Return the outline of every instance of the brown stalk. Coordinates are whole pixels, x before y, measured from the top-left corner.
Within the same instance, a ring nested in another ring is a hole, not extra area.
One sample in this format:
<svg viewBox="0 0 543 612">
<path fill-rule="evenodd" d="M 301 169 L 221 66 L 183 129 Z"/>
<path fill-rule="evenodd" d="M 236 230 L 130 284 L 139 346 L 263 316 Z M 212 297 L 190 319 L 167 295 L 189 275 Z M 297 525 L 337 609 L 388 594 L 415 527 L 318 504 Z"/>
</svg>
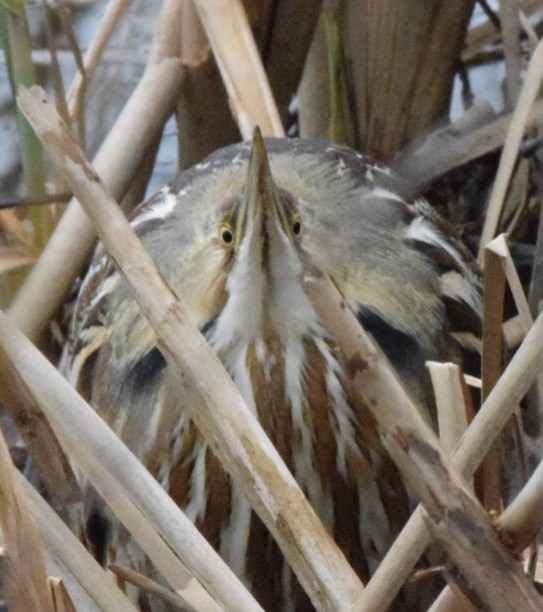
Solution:
<svg viewBox="0 0 543 612">
<path fill-rule="evenodd" d="M 524 334 L 528 331 L 533 324 L 533 319 L 528 302 L 524 293 L 521 282 L 515 267 L 509 248 L 507 241 L 507 235 L 501 234 L 488 244 L 487 248 L 497 260 L 502 268 L 502 273 L 507 280 L 522 324 L 524 328 Z"/>
<path fill-rule="evenodd" d="M 265 40 L 257 38 L 269 82 L 275 98 L 280 116 L 285 125 L 288 115 L 288 107 L 297 91 L 319 15 L 324 2 L 320 0 L 298 0 L 294 2 L 287 0 L 276 0 L 275 5 L 270 10 L 268 1 L 260 2 L 271 14 L 261 18 L 260 30 L 265 30 Z M 246 0 L 245 4 L 249 12 L 254 0 Z"/>
<path fill-rule="evenodd" d="M 500 259 L 492 249 L 488 248 L 485 252 L 484 289 L 483 331 L 482 342 L 482 400 L 486 399 L 494 387 L 501 374 L 502 368 L 504 299 L 506 284 L 505 274 Z M 487 510 L 501 511 L 501 445 L 498 439 L 492 446 L 481 467 L 482 475 L 482 499 Z"/>
<path fill-rule="evenodd" d="M 533 324 L 533 319 L 528 301 L 525 294 L 511 255 L 505 234 L 501 234 L 488 244 L 487 250 L 497 262 L 493 266 L 501 265 L 501 276 L 505 275 L 515 303 L 518 312 L 523 334 L 526 334 Z M 534 384 L 530 390 L 526 399 L 526 405 L 527 414 L 533 414 L 538 418 L 540 408 L 543 398 L 543 371 L 539 371 L 536 375 Z M 495 274 L 500 274 L 499 270 Z M 522 444 L 522 438 L 520 440 Z"/>
<path fill-rule="evenodd" d="M 179 163 L 181 168 L 190 167 L 215 150 L 239 140 L 240 134 L 229 106 L 227 94 L 196 8 L 192 2 L 183 2 L 182 21 L 179 33 L 181 48 L 181 59 L 187 72 L 177 102 L 176 113 L 178 129 Z"/>
<path fill-rule="evenodd" d="M 28 509 L 26 497 L 16 477 L 17 470 L 13 464 L 4 439 L 0 432 L 0 524 L 7 556 L 4 583 L 5 591 L 4 596 L 9 609 L 15 612 L 54 612 L 54 605 L 48 585 L 42 542 L 34 521 Z"/>
<path fill-rule="evenodd" d="M 347 610 L 362 588 L 358 578 L 320 522 L 290 473 L 216 356 L 190 321 L 183 305 L 165 284 L 124 217 L 62 124 L 53 108 L 45 102 L 43 91 L 38 88 L 20 91 L 19 103 L 55 163 L 96 224 L 103 243 L 128 280 L 141 307 L 157 334 L 159 347 L 179 382 L 178 392 L 185 398 L 191 417 L 225 467 L 239 483 L 254 508 L 273 535 L 315 605 L 324 610 Z"/>
<path fill-rule="evenodd" d="M 0 402 L 16 424 L 25 441 L 28 450 L 35 461 L 44 484 L 52 499 L 55 506 L 59 508 L 80 498 L 81 494 L 71 468 L 45 416 L 28 388 L 12 365 L 4 351 L 0 346 Z"/>
<path fill-rule="evenodd" d="M 381 160 L 391 160 L 400 148 L 444 118 L 448 110 L 453 79 L 474 2 L 470 0 L 452 2 L 428 1 L 423 4 L 404 0 L 350 0 L 343 3 L 342 45 L 346 63 L 350 68 L 347 81 L 351 84 L 358 126 L 358 145 L 371 155 Z"/>
</svg>

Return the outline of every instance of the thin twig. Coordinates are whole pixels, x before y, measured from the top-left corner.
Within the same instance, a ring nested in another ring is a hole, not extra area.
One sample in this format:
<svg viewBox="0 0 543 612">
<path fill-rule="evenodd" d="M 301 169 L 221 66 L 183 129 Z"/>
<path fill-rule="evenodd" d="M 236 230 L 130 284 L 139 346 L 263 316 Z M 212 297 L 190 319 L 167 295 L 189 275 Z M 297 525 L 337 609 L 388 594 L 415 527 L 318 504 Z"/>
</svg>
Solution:
<svg viewBox="0 0 543 612">
<path fill-rule="evenodd" d="M 72 194 L 67 192 L 61 192 L 57 193 L 49 194 L 39 198 L 27 198 L 18 200 L 6 201 L 0 202 L 0 210 L 5 209 L 36 205 L 40 205 L 58 203 L 66 203 L 72 198 Z"/>
<path fill-rule="evenodd" d="M 67 98 L 69 111 L 72 117 L 76 116 L 77 110 L 81 108 L 81 98 L 84 94 L 86 88 L 99 63 L 106 46 L 118 23 L 123 14 L 130 5 L 133 0 L 112 0 L 108 3 L 98 30 L 93 38 L 91 43 L 84 58 L 84 74 L 78 72 L 69 90 Z"/>
<path fill-rule="evenodd" d="M 540 42 L 531 57 L 526 76 L 508 131 L 491 195 L 481 237 L 478 258 L 479 265 L 483 265 L 483 252 L 486 245 L 495 235 L 509 182 L 518 153 L 519 148 L 533 103 L 539 91 L 543 74 L 543 42 Z"/>
<path fill-rule="evenodd" d="M 129 567 L 115 564 L 111 564 L 107 566 L 113 573 L 122 579 L 133 584 L 143 591 L 155 596 L 174 608 L 193 612 L 195 609 L 178 595 L 140 573 Z"/>
</svg>

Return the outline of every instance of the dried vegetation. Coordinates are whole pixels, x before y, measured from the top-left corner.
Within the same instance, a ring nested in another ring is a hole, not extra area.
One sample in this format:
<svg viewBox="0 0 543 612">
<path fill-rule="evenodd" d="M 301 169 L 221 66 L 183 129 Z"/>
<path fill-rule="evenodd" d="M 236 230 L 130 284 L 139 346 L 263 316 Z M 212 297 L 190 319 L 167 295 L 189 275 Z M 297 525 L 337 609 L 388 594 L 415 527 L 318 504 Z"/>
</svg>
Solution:
<svg viewBox="0 0 543 612">
<path fill-rule="evenodd" d="M 543 250 L 541 146 L 543 46 L 539 39 L 543 6 L 534 0 L 500 0 L 498 13 L 481 1 L 488 18 L 470 27 L 474 1 L 352 0 L 257 0 L 164 0 L 156 18 L 144 70 L 111 126 L 91 111 L 120 103 L 107 97 L 94 107 L 96 75 L 106 60 L 110 37 L 128 23 L 130 11 L 142 10 L 137 1 L 111 0 L 83 58 L 65 2 L 43 3 L 54 105 L 35 84 L 37 80 L 23 1 L 0 3 L 0 30 L 13 93 L 17 91 L 19 107 L 13 116 L 18 125 L 26 207 L 0 209 L 0 285 L 6 314 L 0 313 L 0 396 L 5 412 L 0 440 L 0 523 L 2 528 L 4 593 L 12 610 L 132 610 L 129 600 L 60 520 L 81 498 L 68 456 L 81 470 L 136 539 L 165 578 L 169 590 L 124 567 L 110 568 L 117 577 L 186 610 L 256 610 L 259 606 L 194 527 L 133 456 L 58 373 L 43 353 L 54 361 L 62 331 L 53 322 L 87 261 L 97 233 L 132 285 L 138 301 L 154 327 L 170 368 L 182 374 L 195 422 L 281 546 L 316 608 L 324 610 L 383 610 L 390 603 L 432 540 L 447 553 L 448 564 L 441 569 L 449 585 L 431 607 L 439 612 L 480 607 L 495 610 L 543 610 L 538 590 L 540 573 L 535 542 L 543 522 L 543 464 L 538 463 L 543 394 Z M 187 167 L 218 147 L 249 136 L 257 124 L 266 135 L 299 134 L 343 141 L 393 165 L 475 244 L 484 274 L 485 299 L 482 377 L 467 382 L 481 389 L 483 404 L 475 418 L 466 405 L 466 379 L 452 364 L 429 364 L 439 410 L 440 440 L 422 421 L 396 379 L 326 277 L 316 275 L 307 261 L 307 295 L 346 355 L 364 359 L 368 367 L 353 372 L 351 381 L 374 409 L 387 448 L 421 503 L 370 582 L 363 586 L 324 529 L 212 352 L 185 315 L 183 303 L 165 286 L 114 201 L 128 209 L 143 198 L 166 122 L 172 114 L 176 116 L 180 166 Z M 499 113 L 469 89 L 473 69 L 494 62 L 504 64 L 504 110 Z M 515 485 L 516 498 L 502 489 L 499 443 L 505 430 L 522 458 L 523 481 Z M 67 46 L 79 72 L 66 96 L 58 59 Z M 454 80 L 460 74 L 463 111 L 452 124 L 447 121 Z M 30 455 L 40 479 L 24 468 Z M 43 497 L 29 482 L 41 482 Z"/>
</svg>

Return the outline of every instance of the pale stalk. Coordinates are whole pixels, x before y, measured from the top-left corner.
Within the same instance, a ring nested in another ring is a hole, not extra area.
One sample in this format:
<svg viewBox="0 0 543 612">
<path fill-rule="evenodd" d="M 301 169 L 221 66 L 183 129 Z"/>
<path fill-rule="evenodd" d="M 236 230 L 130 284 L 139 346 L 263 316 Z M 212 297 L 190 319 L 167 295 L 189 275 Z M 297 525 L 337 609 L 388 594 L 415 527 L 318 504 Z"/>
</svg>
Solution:
<svg viewBox="0 0 543 612">
<path fill-rule="evenodd" d="M 93 163 L 112 193 L 120 200 L 128 188 L 149 144 L 159 132 L 171 111 L 182 80 L 183 72 L 179 60 L 170 58 L 148 69 L 125 106 L 96 156 Z M 58 224 L 43 252 L 15 298 L 9 310 L 10 317 L 15 323 L 32 341 L 37 342 L 53 315 L 67 295 L 76 277 L 81 271 L 96 240 L 95 231 L 76 199 L 73 199 Z"/>
<path fill-rule="evenodd" d="M 69 90 L 67 98 L 70 115 L 73 117 L 79 105 L 78 100 L 84 93 L 84 89 L 92 77 L 99 63 L 106 46 L 119 20 L 133 0 L 110 0 L 107 5 L 98 29 L 85 55 L 84 60 L 85 76 L 78 72 L 75 77 Z"/>
<path fill-rule="evenodd" d="M 260 607 L 210 545 L 152 476 L 98 415 L 77 393 L 54 367 L 0 311 L 0 344 L 27 387 L 31 390 L 42 409 L 62 446 L 128 529 L 132 531 L 135 539 L 172 585 L 195 608 L 191 601 L 206 602 L 205 609 L 216 612 L 218 608 L 200 585 L 174 555 L 174 551 L 188 568 L 225 609 L 260 612 Z"/>
<path fill-rule="evenodd" d="M 72 573 L 82 587 L 102 610 L 136 610 L 133 606 L 81 543 L 41 496 L 22 475 L 18 474 L 19 481 L 27 496 L 29 508 L 36 522 L 46 550 Z"/>
<path fill-rule="evenodd" d="M 243 5 L 240 0 L 193 0 L 197 9 L 210 43 L 225 86 L 228 94 L 231 107 L 243 139 L 251 139 L 255 126 L 259 126 L 264 136 L 285 136 L 284 131 L 279 115 Z"/>
</svg>

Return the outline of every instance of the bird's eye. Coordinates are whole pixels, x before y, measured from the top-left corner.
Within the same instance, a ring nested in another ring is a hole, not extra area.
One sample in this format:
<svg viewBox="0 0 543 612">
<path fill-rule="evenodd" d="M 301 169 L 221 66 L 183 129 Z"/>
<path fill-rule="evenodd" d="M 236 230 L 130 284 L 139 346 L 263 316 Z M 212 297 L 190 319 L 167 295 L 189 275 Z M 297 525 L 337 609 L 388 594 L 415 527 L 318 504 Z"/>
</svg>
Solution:
<svg viewBox="0 0 543 612">
<path fill-rule="evenodd" d="M 234 236 L 232 230 L 229 226 L 225 224 L 221 224 L 219 228 L 219 234 L 221 242 L 225 246 L 231 246 L 234 240 Z"/>
<path fill-rule="evenodd" d="M 301 221 L 297 218 L 293 220 L 292 227 L 292 234 L 296 236 L 300 234 L 302 229 Z"/>
</svg>

